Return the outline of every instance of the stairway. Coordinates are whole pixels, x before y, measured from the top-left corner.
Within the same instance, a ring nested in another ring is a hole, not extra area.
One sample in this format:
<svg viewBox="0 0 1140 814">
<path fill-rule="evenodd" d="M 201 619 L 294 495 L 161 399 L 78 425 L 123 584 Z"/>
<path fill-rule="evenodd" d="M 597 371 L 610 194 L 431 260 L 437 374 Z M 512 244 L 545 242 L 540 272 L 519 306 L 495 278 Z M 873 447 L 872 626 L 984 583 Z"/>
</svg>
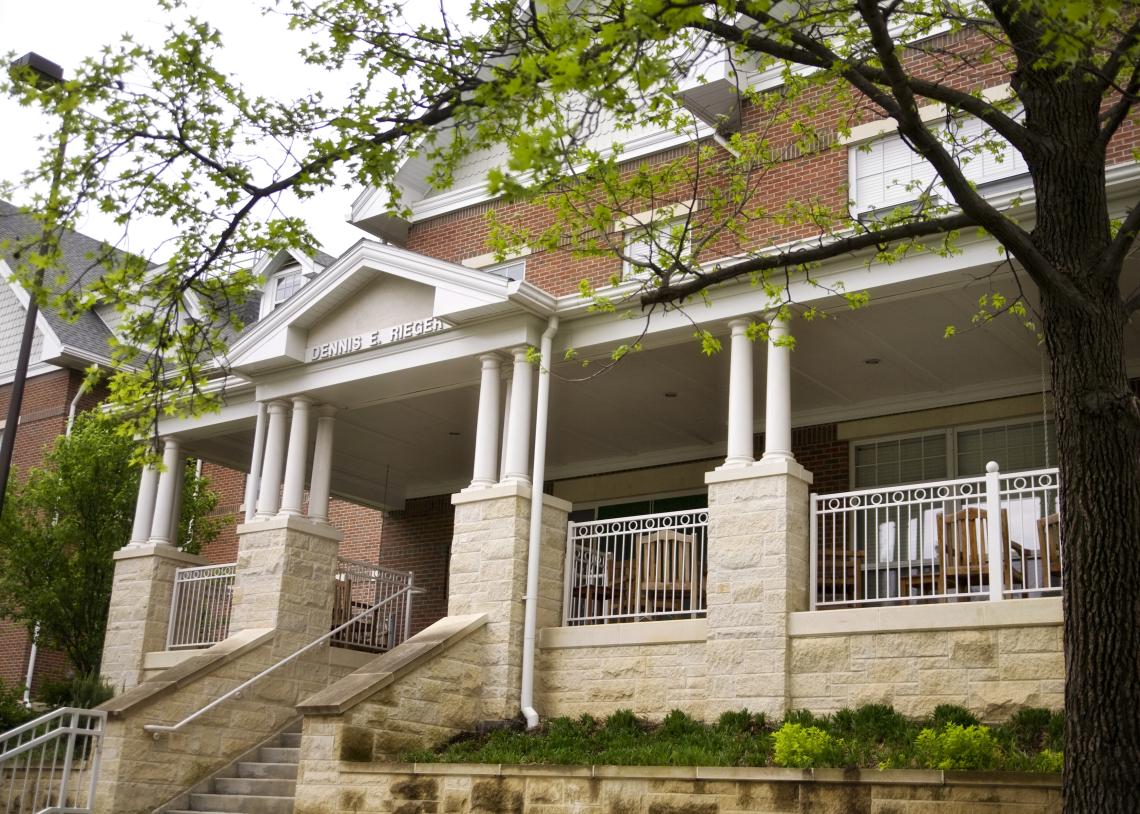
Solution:
<svg viewBox="0 0 1140 814">
<path fill-rule="evenodd" d="M 163 814 L 197 814 L 201 812 L 213 812 L 217 814 L 289 814 L 293 813 L 301 734 L 298 723 L 288 730 L 281 732 L 273 738 L 182 797 L 172 805 L 186 807 L 167 807 Z"/>
</svg>

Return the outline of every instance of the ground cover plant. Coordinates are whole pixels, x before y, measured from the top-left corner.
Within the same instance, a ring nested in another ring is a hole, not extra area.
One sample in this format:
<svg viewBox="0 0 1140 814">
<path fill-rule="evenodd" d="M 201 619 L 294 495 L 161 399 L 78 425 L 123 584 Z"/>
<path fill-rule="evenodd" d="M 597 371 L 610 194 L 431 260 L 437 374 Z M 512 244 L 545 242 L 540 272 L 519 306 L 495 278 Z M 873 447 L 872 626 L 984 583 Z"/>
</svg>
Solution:
<svg viewBox="0 0 1140 814">
<path fill-rule="evenodd" d="M 407 752 L 401 757 L 408 762 L 539 764 L 665 765 L 897 768 L 1060 772 L 1063 761 L 1063 713 L 1037 708 L 1024 708 L 1003 723 L 987 727 L 964 707 L 941 705 L 923 720 L 908 719 L 888 705 L 874 704 L 818 716 L 806 711 L 790 712 L 781 723 L 745 710 L 724 713 L 713 723 L 700 722 L 675 709 L 660 722 L 650 722 L 622 709 L 601 720 L 587 714 L 577 718 L 552 718 L 531 733 L 515 729 L 462 735 L 440 748 Z"/>
</svg>

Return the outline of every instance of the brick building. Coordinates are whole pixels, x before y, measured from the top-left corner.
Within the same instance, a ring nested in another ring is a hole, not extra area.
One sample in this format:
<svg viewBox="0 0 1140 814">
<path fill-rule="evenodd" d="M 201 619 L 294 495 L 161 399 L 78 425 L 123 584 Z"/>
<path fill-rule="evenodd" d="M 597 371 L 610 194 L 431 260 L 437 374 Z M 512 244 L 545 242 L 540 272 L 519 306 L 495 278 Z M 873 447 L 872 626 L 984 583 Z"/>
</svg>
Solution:
<svg viewBox="0 0 1140 814">
<path fill-rule="evenodd" d="M 412 160 L 397 174 L 409 215 L 396 215 L 380 189 L 360 195 L 351 220 L 371 234 L 295 289 L 290 260 L 273 259 L 266 297 L 294 288 L 232 344 L 225 406 L 215 415 L 161 422 L 165 456 L 191 455 L 247 475 L 237 529 L 204 560 L 179 555 L 165 531 L 176 484 L 168 472 L 143 472 L 134 534 L 119 553 L 103 671 L 130 691 L 108 705 L 113 752 L 101 806 L 142 794 L 149 806 L 175 800 L 202 777 L 302 717 L 299 799 L 347 810 L 339 783 L 370 793 L 367 764 L 489 721 L 631 710 L 658 719 L 675 707 L 706 718 L 744 707 L 778 717 L 795 707 L 823 711 L 881 701 L 917 717 L 947 702 L 995 719 L 1023 706 L 1059 707 L 1064 695 L 1058 483 L 1044 349 L 1021 326 L 993 320 L 945 341 L 944 326 L 961 321 L 1003 276 L 993 271 L 998 245 L 986 235 L 961 235 L 956 253 L 918 252 L 886 265 L 870 254 L 824 262 L 811 285 L 792 282 L 794 302 L 826 311 L 829 319 L 786 323 L 747 280 L 726 283 L 701 306 L 636 321 L 638 279 L 614 257 L 580 257 L 567 248 L 535 248 L 501 264 L 487 252 L 487 212 L 508 224 L 540 226 L 549 215 L 540 205 L 489 200 L 484 176 L 504 155 L 491 149 L 454 170 L 450 190 L 432 189 L 425 164 Z M 932 172 L 884 119 L 840 128 L 834 111 L 819 107 L 819 149 L 804 149 L 789 123 L 767 130 L 779 159 L 755 193 L 768 208 L 792 195 L 870 215 L 909 202 Z M 693 133 L 645 127 L 622 133 L 626 168 L 721 144 L 699 116 Z M 979 191 L 1008 206 L 1028 190 L 1027 171 L 1008 150 L 1000 160 L 969 163 Z M 811 227 L 771 220 L 709 243 L 708 264 L 749 248 L 813 237 Z M 338 557 L 375 527 L 334 507 L 332 497 L 385 512 L 376 568 L 349 570 Z M 749 129 L 767 125 L 762 112 L 706 78 L 701 115 Z M 1121 212 L 1140 187 L 1125 128 L 1108 173 L 1108 199 Z M 611 236 L 635 254 L 651 211 L 613 222 Z M 972 80 L 983 97 L 1010 93 L 995 63 L 978 62 Z M 606 375 L 582 376 L 581 360 L 602 361 L 630 341 L 641 346 Z M 725 352 L 708 360 L 693 339 L 693 323 L 723 340 Z M 707 186 L 656 207 L 699 214 Z M 616 313 L 595 309 L 577 286 L 584 279 L 617 302 Z M 260 698 L 239 685 L 270 667 L 282 670 Z M 172 646 L 171 629 L 203 618 L 207 633 Z M 1140 336 L 1131 325 L 1125 338 L 1133 375 L 1140 371 Z M 336 639 L 332 629 L 356 614 L 363 640 Z M 772 319 L 771 341 L 754 344 L 747 328 L 756 319 Z M 868 291 L 871 303 L 852 311 L 836 290 Z M 212 585 L 196 594 L 176 591 L 192 574 Z M 775 74 L 751 78 L 760 89 L 779 84 Z M 232 720 L 211 706 L 220 698 L 233 705 Z M 223 727 L 232 741 L 207 736 Z"/>
</svg>

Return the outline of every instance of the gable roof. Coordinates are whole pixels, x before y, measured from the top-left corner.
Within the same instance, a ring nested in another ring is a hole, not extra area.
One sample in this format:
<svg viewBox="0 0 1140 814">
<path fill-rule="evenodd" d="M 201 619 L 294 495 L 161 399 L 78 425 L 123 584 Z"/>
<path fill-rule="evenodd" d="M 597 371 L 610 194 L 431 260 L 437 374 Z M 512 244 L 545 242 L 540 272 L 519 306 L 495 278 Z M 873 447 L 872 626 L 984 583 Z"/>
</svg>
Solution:
<svg viewBox="0 0 1140 814">
<path fill-rule="evenodd" d="M 479 319 L 504 310 L 520 308 L 534 312 L 550 312 L 554 306 L 554 299 L 525 281 L 514 281 L 433 258 L 388 244 L 362 239 L 291 298 L 244 332 L 230 348 L 229 363 L 236 368 L 268 361 L 265 348 L 271 344 L 275 349 L 268 354 L 279 362 L 298 361 L 295 331 L 306 332 L 316 323 L 343 306 L 379 275 L 390 275 L 435 289 L 432 316 L 441 317 L 455 325 Z"/>
<path fill-rule="evenodd" d="M 75 349 L 102 361 L 109 361 L 109 341 L 113 333 L 93 310 L 82 312 L 75 321 L 66 319 L 50 309 L 40 311 L 61 345 Z M 110 250 L 116 256 L 125 255 L 102 242 L 73 231 L 67 231 L 61 236 L 60 246 L 63 257 L 59 271 L 65 278 L 64 287 L 78 287 L 87 285 L 103 276 L 105 269 L 93 258 Z M 0 199 L 0 242 L 7 241 L 16 244 L 33 239 L 41 230 L 35 219 L 21 212 L 19 207 Z M 13 267 L 18 260 L 9 247 L 0 257 Z"/>
</svg>

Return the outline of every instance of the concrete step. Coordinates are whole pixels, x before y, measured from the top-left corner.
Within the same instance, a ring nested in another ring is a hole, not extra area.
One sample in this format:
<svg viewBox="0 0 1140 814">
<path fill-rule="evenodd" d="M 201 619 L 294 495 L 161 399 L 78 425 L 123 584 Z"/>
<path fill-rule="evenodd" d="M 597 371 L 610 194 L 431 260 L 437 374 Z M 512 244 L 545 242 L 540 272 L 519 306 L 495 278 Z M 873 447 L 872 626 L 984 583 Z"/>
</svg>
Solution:
<svg viewBox="0 0 1140 814">
<path fill-rule="evenodd" d="M 259 751 L 259 762 L 276 763 L 299 763 L 299 748 L 295 747 L 261 747 Z"/>
<path fill-rule="evenodd" d="M 245 778 L 259 778 L 296 780 L 298 768 L 297 763 L 277 763 L 239 762 L 234 769 L 234 776 Z"/>
<path fill-rule="evenodd" d="M 287 732 L 279 735 L 272 746 L 278 747 L 293 748 L 299 748 L 301 743 L 301 732 Z"/>
<path fill-rule="evenodd" d="M 292 814 L 294 807 L 294 797 L 215 794 L 205 794 L 191 793 L 190 798 L 191 810 L 199 812 L 221 812 L 241 814 Z"/>
<path fill-rule="evenodd" d="M 291 797 L 295 795 L 296 783 L 295 779 L 277 779 L 234 777 L 216 777 L 213 782 L 212 791 L 218 794 L 229 795 L 242 795 Z"/>
</svg>

